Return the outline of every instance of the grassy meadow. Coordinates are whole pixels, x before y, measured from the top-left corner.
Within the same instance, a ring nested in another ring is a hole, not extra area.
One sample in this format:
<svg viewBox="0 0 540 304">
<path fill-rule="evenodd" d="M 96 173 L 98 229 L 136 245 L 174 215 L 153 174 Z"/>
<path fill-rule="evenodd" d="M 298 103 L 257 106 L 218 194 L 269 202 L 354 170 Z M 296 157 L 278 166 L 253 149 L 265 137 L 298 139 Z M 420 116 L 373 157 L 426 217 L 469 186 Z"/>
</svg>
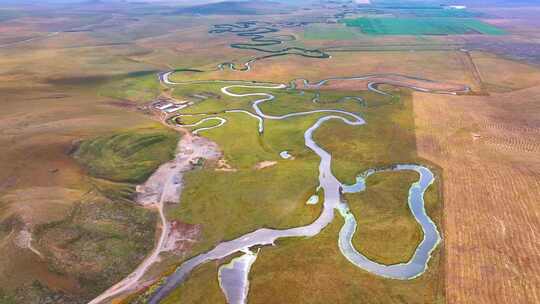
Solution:
<svg viewBox="0 0 540 304">
<path fill-rule="evenodd" d="M 337 245 L 337 238 L 338 232 L 343 222 L 341 218 L 336 218 L 333 223 L 320 234 L 310 239 L 290 239 L 279 242 L 277 246 L 262 249 L 257 260 L 254 264 L 250 276 L 251 280 L 250 285 L 249 303 L 281 303 L 289 301 L 296 303 L 412 303 L 444 303 L 443 284 L 440 269 L 441 258 L 438 252 L 430 262 L 430 267 L 427 273 L 417 279 L 404 281 L 384 279 L 370 274 L 353 266 L 341 254 Z"/>
</svg>

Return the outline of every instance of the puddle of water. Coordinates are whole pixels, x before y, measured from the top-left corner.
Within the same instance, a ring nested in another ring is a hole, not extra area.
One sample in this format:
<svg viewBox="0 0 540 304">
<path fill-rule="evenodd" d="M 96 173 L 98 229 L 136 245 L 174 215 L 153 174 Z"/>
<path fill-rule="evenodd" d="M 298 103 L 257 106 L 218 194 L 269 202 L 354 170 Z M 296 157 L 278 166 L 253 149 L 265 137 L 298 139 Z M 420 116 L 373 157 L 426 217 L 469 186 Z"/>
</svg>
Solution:
<svg viewBox="0 0 540 304">
<path fill-rule="evenodd" d="M 288 159 L 292 158 L 292 154 L 291 156 L 288 151 L 283 151 L 281 152 L 280 153 L 280 157 L 284 159 Z"/>
<path fill-rule="evenodd" d="M 314 205 L 318 204 L 319 200 L 319 196 L 315 194 L 316 195 L 312 195 L 307 201 L 306 204 L 309 205 Z"/>
<path fill-rule="evenodd" d="M 248 276 L 252 265 L 255 261 L 258 255 L 246 248 L 243 255 L 232 260 L 231 262 L 220 267 L 218 273 L 219 284 L 225 295 L 228 304 L 245 304 L 249 290 L 249 281 Z"/>
</svg>

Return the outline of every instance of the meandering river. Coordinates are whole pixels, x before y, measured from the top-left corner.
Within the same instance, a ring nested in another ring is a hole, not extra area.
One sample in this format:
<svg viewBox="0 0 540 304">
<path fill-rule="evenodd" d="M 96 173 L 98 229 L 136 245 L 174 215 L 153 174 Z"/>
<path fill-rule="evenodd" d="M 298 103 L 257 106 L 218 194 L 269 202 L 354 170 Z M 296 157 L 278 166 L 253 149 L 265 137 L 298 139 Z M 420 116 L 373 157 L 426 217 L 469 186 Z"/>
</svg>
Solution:
<svg viewBox="0 0 540 304">
<path fill-rule="evenodd" d="M 320 158 L 319 169 L 319 182 L 323 192 L 323 208 L 319 217 L 309 225 L 283 230 L 263 228 L 244 235 L 238 238 L 220 243 L 211 250 L 196 256 L 184 262 L 177 269 L 151 297 L 148 303 L 153 304 L 158 303 L 184 282 L 194 268 L 209 261 L 225 258 L 239 252 L 249 252 L 251 247 L 271 245 L 279 238 L 298 237 L 311 237 L 316 235 L 334 220 L 336 211 L 346 220 L 339 234 L 338 243 L 342 253 L 353 265 L 380 276 L 395 279 L 412 279 L 422 274 L 426 269 L 432 252 L 439 243 L 441 238 L 436 226 L 425 211 L 423 197 L 426 190 L 432 183 L 435 177 L 428 167 L 410 164 L 398 164 L 390 170 L 411 170 L 420 173 L 420 180 L 412 185 L 409 192 L 408 202 L 412 215 L 421 226 L 424 233 L 424 238 L 417 248 L 415 253 L 409 262 L 395 265 L 383 265 L 370 260 L 357 251 L 352 244 L 352 238 L 356 229 L 356 220 L 349 210 L 346 202 L 342 200 L 342 192 L 356 192 L 365 190 L 365 179 L 370 175 L 382 170 L 374 169 L 359 177 L 356 185 L 343 185 L 332 173 L 332 157 L 330 153 L 318 145 L 313 138 L 313 133 L 322 125 L 331 120 L 337 120 L 352 126 L 360 126 L 366 123 L 360 115 L 340 110 L 317 110 L 291 113 L 279 116 L 265 114 L 260 108 L 261 103 L 272 100 L 276 97 L 266 92 L 241 94 L 233 93 L 229 90 L 236 88 L 263 89 L 284 89 L 289 87 L 283 84 L 272 84 L 264 85 L 243 83 L 225 86 L 220 90 L 226 95 L 237 98 L 252 97 L 259 98 L 252 103 L 253 112 L 249 114 L 260 118 L 262 128 L 262 123 L 265 119 L 274 120 L 282 120 L 317 113 L 327 113 L 306 130 L 304 134 L 305 145 Z M 160 75 L 164 82 L 170 84 L 177 84 L 169 80 L 170 74 Z M 430 91 L 426 89 L 412 87 L 421 91 Z"/>
</svg>

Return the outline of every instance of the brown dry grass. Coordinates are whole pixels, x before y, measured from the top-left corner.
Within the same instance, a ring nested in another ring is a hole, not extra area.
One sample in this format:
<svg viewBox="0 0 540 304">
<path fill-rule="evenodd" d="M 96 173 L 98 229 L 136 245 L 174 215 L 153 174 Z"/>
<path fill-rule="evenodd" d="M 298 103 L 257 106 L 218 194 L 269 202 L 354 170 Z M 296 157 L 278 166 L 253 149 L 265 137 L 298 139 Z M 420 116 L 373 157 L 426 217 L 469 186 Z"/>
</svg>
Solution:
<svg viewBox="0 0 540 304">
<path fill-rule="evenodd" d="M 415 93 L 414 102 L 417 130 L 418 155 L 439 164 L 444 170 L 444 212 L 447 303 L 539 303 L 540 246 L 538 242 L 538 230 L 540 226 L 540 150 L 540 87 L 538 78 L 533 79 L 522 73 L 523 69 L 534 70 L 530 67 L 489 56 L 492 61 L 503 62 L 507 72 L 494 74 L 500 67 L 488 66 L 480 62 L 480 72 L 498 86 L 510 84 L 537 85 L 531 88 L 505 93 L 494 93 L 489 96 L 461 96 L 457 97 L 437 96 Z"/>
<path fill-rule="evenodd" d="M 532 87 L 540 83 L 540 69 L 525 63 L 521 63 L 507 59 L 502 58 L 498 56 L 482 52 L 472 52 L 471 56 L 475 64 L 479 71 L 480 77 L 485 86 L 493 92 L 508 92 L 514 90 L 528 88 Z"/>
<path fill-rule="evenodd" d="M 41 224 L 61 220 L 68 215 L 74 203 L 78 201 L 88 189 L 88 184 L 83 171 L 68 154 L 74 140 L 104 134 L 119 128 L 127 128 L 147 123 L 147 119 L 138 114 L 105 104 L 105 100 L 97 98 L 93 95 L 67 90 L 61 91 L 69 96 L 65 98 L 49 98 L 53 92 L 42 91 L 36 92 L 28 91 L 13 95 L 3 94 L 0 98 L 2 109 L 0 116 L 0 152 L 2 156 L 0 164 L 0 223 L 10 217 L 19 219 L 31 229 Z M 0 253 L 3 257 L 0 263 L 0 285 L 5 288 L 18 287 L 36 280 L 46 282 L 50 288 L 74 292 L 73 288 L 61 282 L 72 280 L 67 276 L 59 276 L 47 270 L 47 265 L 36 255 L 25 249 L 17 248 L 10 244 L 0 248 Z"/>
<path fill-rule="evenodd" d="M 361 90 L 367 90 L 369 83 L 381 83 L 403 87 L 414 86 L 431 90 L 437 91 L 460 92 L 467 90 L 466 89 L 465 85 L 457 84 L 425 81 L 420 79 L 407 78 L 400 75 L 391 75 L 383 76 L 379 76 L 361 80 L 349 80 L 345 81 L 341 80 L 332 80 L 325 83 L 321 88 L 325 90 L 344 90 L 348 91 Z M 300 84 L 299 88 L 302 88 L 303 83 Z"/>
<path fill-rule="evenodd" d="M 474 76 L 470 71 L 468 66 L 463 63 L 461 51 L 445 51 L 441 52 L 375 52 L 339 53 L 333 54 L 332 59 L 322 60 L 313 59 L 297 56 L 286 56 L 271 58 L 253 64 L 251 71 L 242 73 L 231 71 L 222 71 L 199 74 L 191 74 L 184 79 L 180 73 L 174 75 L 173 79 L 178 80 L 209 79 L 246 79 L 264 81 L 286 82 L 298 78 L 305 78 L 312 81 L 316 81 L 330 77 L 340 77 L 390 73 L 400 74 L 433 80 L 443 83 L 471 84 L 473 89 L 478 89 L 475 85 Z"/>
<path fill-rule="evenodd" d="M 75 140 L 106 134 L 119 129 L 136 127 L 148 124 L 150 119 L 134 111 L 110 105 L 113 99 L 97 96 L 96 91 L 107 75 L 149 69 L 148 65 L 127 61 L 122 57 L 139 50 L 125 45 L 98 47 L 103 41 L 92 37 L 87 33 L 64 33 L 56 36 L 6 48 L 0 48 L 0 105 L 0 223 L 14 219 L 21 221 L 19 225 L 26 225 L 31 232 L 40 225 L 64 219 L 90 186 L 85 173 L 69 154 Z M 29 250 L 14 246 L 12 241 L 2 235 L 0 250 L 0 287 L 6 291 L 31 285 L 33 281 L 38 281 L 55 291 L 59 290 L 71 294 L 78 294 L 81 290 L 76 277 L 51 271 L 51 265 Z M 19 226 L 13 228 L 14 234 L 18 232 Z M 35 240 L 33 245 L 41 249 Z M 17 35 L 26 35 L 19 31 Z M 86 76 L 101 76 L 94 78 Z"/>
</svg>

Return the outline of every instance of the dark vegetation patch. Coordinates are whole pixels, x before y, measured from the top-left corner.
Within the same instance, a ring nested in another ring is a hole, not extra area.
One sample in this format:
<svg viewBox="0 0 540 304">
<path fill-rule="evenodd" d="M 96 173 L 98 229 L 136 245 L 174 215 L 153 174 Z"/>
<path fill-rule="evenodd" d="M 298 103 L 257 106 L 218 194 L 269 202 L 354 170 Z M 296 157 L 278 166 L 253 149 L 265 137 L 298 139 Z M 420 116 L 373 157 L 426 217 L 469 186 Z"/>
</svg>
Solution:
<svg viewBox="0 0 540 304">
<path fill-rule="evenodd" d="M 247 43 L 233 43 L 229 46 L 233 48 L 254 50 L 267 53 L 268 55 L 259 57 L 253 60 L 259 60 L 279 56 L 290 55 L 297 55 L 312 58 L 329 58 L 330 56 L 322 51 L 317 49 L 306 49 L 301 47 L 295 46 L 284 47 L 283 45 L 288 42 L 292 42 L 296 40 L 295 36 L 285 35 L 275 35 L 281 30 L 276 27 L 266 22 L 250 21 L 243 21 L 233 24 L 216 24 L 213 29 L 208 32 L 211 34 L 233 33 L 240 37 L 246 38 L 250 38 L 251 41 Z M 244 67 L 239 70 L 247 70 Z"/>
<path fill-rule="evenodd" d="M 17 216 L 9 216 L 1 219 L 0 224 L 0 236 L 4 236 L 8 234 L 14 229 L 18 229 L 24 227 L 24 222 Z"/>
<path fill-rule="evenodd" d="M 17 303 L 15 297 L 12 295 L 5 292 L 1 289 L 0 290 L 0 304 L 15 304 Z"/>
<path fill-rule="evenodd" d="M 70 216 L 62 221 L 46 224 L 37 228 L 35 233 L 39 247 L 45 255 L 49 263 L 51 271 L 64 275 L 76 277 L 84 293 L 79 298 L 87 301 L 111 286 L 132 271 L 144 258 L 153 246 L 155 231 L 156 214 L 142 208 L 136 208 L 132 203 L 109 200 L 103 197 L 96 191 L 89 195 L 87 199 L 74 207 Z"/>
<path fill-rule="evenodd" d="M 111 106 L 128 109 L 135 109 L 137 108 L 137 104 L 130 101 L 125 100 L 123 101 L 116 101 L 106 102 L 106 104 Z"/>
<path fill-rule="evenodd" d="M 117 75 L 99 75 L 79 76 L 56 78 L 50 78 L 46 80 L 46 83 L 57 86 L 77 86 L 92 87 L 106 84 L 109 82 L 119 81 L 120 80 L 134 78 L 140 78 L 147 77 L 151 75 L 153 76 L 158 72 L 155 70 L 144 70 L 142 71 L 138 71 Z"/>
<path fill-rule="evenodd" d="M 155 99 L 160 95 L 161 89 L 159 81 L 155 71 L 150 71 L 146 72 L 140 72 L 136 74 L 133 74 L 122 77 L 115 77 L 99 87 L 99 93 L 100 95 L 122 100 L 127 100 L 136 103 L 146 103 Z"/>
<path fill-rule="evenodd" d="M 48 83 L 52 85 L 69 86 L 93 86 L 106 83 L 108 81 L 112 78 L 112 76 L 104 75 L 93 75 L 91 76 L 78 76 L 62 78 L 51 78 L 47 80 L 47 84 Z"/>
<path fill-rule="evenodd" d="M 178 135 L 176 132 L 161 128 L 152 128 L 148 129 L 127 131 L 113 135 L 99 137 L 89 140 L 83 142 L 75 153 L 75 157 L 88 171 L 92 176 L 117 182 L 140 183 L 147 179 L 157 168 L 161 164 L 173 158 L 178 139 Z"/>
<path fill-rule="evenodd" d="M 59 303 L 64 304 L 83 304 L 87 302 L 83 299 L 81 299 L 74 295 L 68 295 L 59 290 L 52 290 L 40 282 L 36 280 L 12 292 L 3 291 L 0 287 L 0 304 L 18 304 L 22 303 L 29 304 Z"/>
</svg>

